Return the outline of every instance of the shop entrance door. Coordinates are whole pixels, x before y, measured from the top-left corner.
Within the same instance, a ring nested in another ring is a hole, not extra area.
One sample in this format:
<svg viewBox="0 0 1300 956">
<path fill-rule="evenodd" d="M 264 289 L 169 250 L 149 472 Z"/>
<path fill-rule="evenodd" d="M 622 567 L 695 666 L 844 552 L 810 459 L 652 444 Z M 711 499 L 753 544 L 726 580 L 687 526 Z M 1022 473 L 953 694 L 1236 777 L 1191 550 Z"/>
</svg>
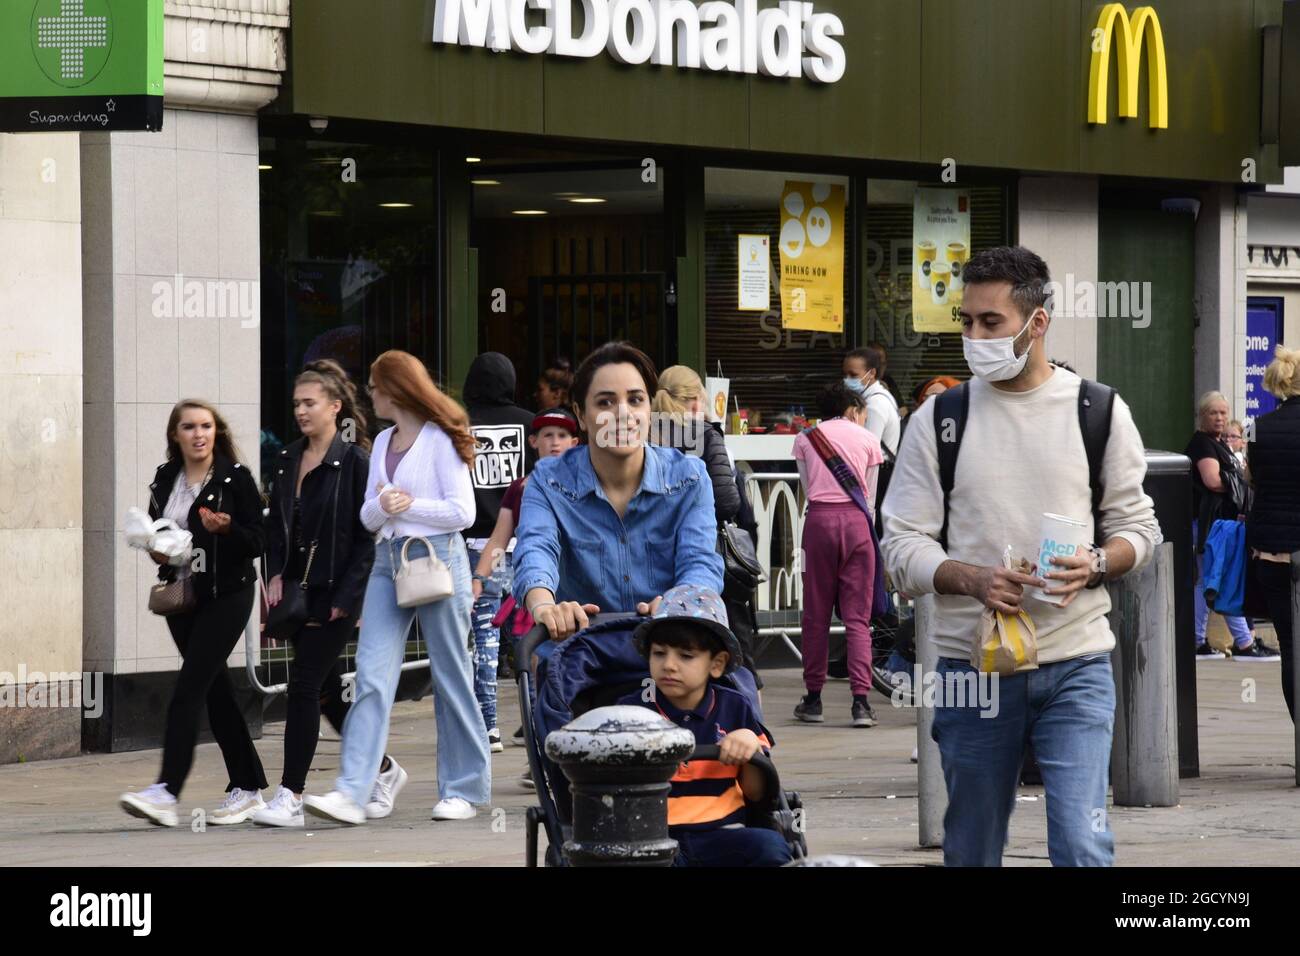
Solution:
<svg viewBox="0 0 1300 956">
<path fill-rule="evenodd" d="M 472 244 L 477 262 L 479 351 L 498 351 L 513 359 L 520 382 L 518 402 L 532 405 L 538 376 L 561 356 L 575 367 L 594 349 L 612 340 L 627 340 L 644 351 L 661 367 L 671 358 L 670 279 L 666 267 L 663 195 L 657 183 L 644 183 L 639 164 L 539 163 L 485 160 L 472 176 L 473 192 Z"/>
<path fill-rule="evenodd" d="M 1193 351 L 1194 337 L 1194 219 L 1189 213 L 1102 203 L 1099 221 L 1099 283 L 1096 296 L 1098 339 L 1098 378 L 1117 388 L 1128 404 L 1147 448 L 1181 451 L 1191 434 L 1194 411 Z"/>
</svg>

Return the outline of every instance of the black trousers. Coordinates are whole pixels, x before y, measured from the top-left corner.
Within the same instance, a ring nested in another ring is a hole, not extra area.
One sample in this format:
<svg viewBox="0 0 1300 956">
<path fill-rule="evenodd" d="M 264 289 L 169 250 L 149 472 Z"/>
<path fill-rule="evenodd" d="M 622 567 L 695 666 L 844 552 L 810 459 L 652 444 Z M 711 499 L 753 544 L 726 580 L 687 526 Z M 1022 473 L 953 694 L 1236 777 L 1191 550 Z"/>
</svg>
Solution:
<svg viewBox="0 0 1300 956">
<path fill-rule="evenodd" d="M 304 626 L 291 638 L 294 648 L 294 657 L 289 674 L 282 785 L 295 793 L 302 793 L 318 742 L 320 720 L 322 713 L 337 732 L 341 733 L 350 704 L 344 699 L 340 656 L 349 638 L 355 634 L 356 620 L 350 616 L 318 626 Z"/>
<path fill-rule="evenodd" d="M 1257 584 L 1277 633 L 1281 656 L 1281 675 L 1284 697 L 1293 722 L 1295 718 L 1295 707 L 1293 681 L 1295 662 L 1295 650 L 1291 600 L 1290 564 L 1259 560 L 1251 561 Z"/>
<path fill-rule="evenodd" d="M 166 618 L 173 638 L 184 660 L 168 710 L 160 781 L 178 798 L 190 771 L 199 731 L 200 713 L 206 704 L 209 723 L 225 761 L 228 775 L 227 791 L 236 787 L 249 790 L 266 788 L 267 784 L 261 762 L 236 700 L 226 661 L 241 636 L 252 609 L 255 587 L 251 585 L 202 604 L 193 612 Z"/>
</svg>

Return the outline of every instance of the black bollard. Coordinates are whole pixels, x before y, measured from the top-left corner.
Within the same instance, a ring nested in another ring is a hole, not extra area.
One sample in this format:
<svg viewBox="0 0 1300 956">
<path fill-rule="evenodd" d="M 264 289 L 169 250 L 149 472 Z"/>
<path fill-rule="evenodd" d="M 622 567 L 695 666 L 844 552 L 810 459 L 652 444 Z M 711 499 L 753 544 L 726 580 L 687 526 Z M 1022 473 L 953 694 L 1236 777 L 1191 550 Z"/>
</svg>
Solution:
<svg viewBox="0 0 1300 956">
<path fill-rule="evenodd" d="M 667 802 L 671 779 L 680 763 L 691 755 L 695 747 L 694 735 L 647 708 L 632 706 L 612 706 L 589 711 L 547 737 L 545 747 L 548 757 L 560 766 L 571 785 L 573 810 L 573 837 L 563 845 L 563 852 L 571 866 L 671 866 L 678 844 L 668 835 Z"/>
</svg>

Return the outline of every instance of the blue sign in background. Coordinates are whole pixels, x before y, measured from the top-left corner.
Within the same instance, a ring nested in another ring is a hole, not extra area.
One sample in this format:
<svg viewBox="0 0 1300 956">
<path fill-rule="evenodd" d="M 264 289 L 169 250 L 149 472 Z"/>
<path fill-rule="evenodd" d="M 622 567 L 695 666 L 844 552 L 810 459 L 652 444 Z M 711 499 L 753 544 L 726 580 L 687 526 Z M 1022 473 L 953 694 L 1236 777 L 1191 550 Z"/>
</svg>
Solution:
<svg viewBox="0 0 1300 956">
<path fill-rule="evenodd" d="M 1280 314 L 1275 304 L 1267 301 L 1257 303 L 1252 301 L 1247 311 L 1246 384 L 1246 405 L 1242 418 L 1256 418 L 1273 410 L 1277 403 L 1277 399 L 1263 388 L 1263 373 L 1273 357 L 1274 350 L 1280 339 Z"/>
</svg>

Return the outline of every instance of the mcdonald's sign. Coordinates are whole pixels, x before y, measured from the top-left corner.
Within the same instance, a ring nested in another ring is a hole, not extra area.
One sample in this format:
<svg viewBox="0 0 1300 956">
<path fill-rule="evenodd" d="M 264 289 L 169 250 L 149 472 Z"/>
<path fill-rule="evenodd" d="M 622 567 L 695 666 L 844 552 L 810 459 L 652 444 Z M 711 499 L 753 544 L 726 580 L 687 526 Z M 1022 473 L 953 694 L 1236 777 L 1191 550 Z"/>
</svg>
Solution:
<svg viewBox="0 0 1300 956">
<path fill-rule="evenodd" d="M 1157 14 L 1151 6 L 1135 8 L 1131 19 L 1121 3 L 1108 3 L 1103 7 L 1091 39 L 1092 45 L 1088 105 L 1088 123 L 1106 125 L 1108 117 L 1108 89 L 1110 58 L 1113 38 L 1118 30 L 1121 42 L 1118 54 L 1118 115 L 1127 118 L 1137 118 L 1140 69 L 1145 44 L 1148 68 L 1149 104 L 1149 124 L 1152 129 L 1166 129 L 1168 125 L 1168 91 L 1164 41 Z"/>
</svg>

